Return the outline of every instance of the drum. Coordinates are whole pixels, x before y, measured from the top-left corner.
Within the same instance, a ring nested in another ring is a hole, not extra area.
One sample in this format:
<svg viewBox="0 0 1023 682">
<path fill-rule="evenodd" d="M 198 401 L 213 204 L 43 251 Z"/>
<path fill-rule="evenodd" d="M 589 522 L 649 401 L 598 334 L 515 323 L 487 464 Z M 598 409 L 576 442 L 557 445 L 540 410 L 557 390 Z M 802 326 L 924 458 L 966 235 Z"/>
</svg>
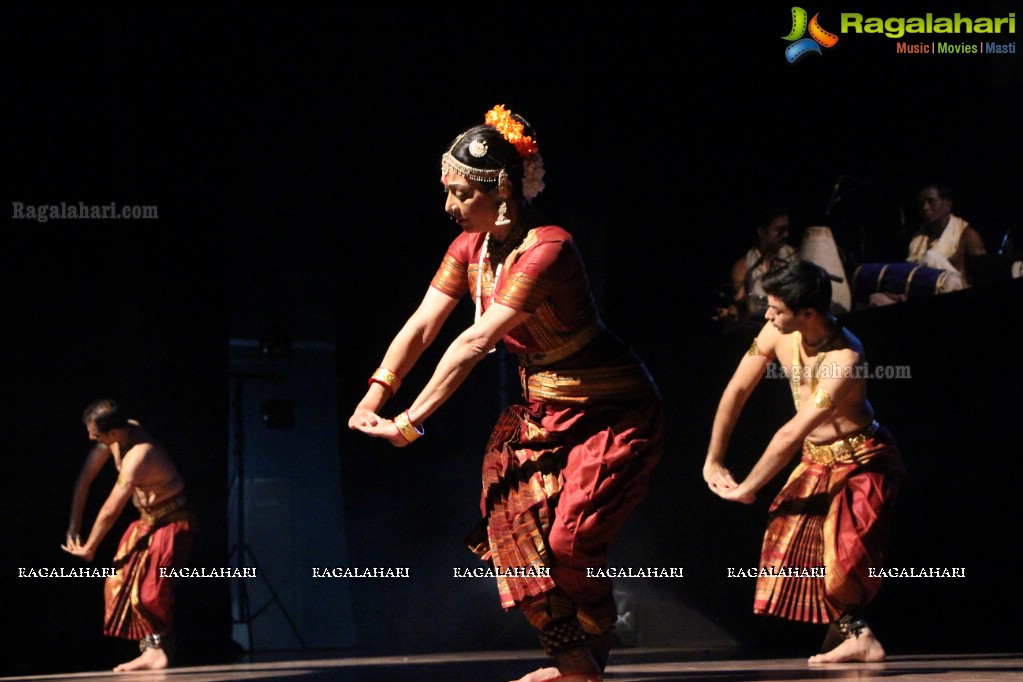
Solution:
<svg viewBox="0 0 1023 682">
<path fill-rule="evenodd" d="M 948 271 L 919 265 L 909 262 L 879 263 L 864 263 L 857 268 L 854 275 L 854 289 L 858 300 L 866 301 L 872 293 L 884 293 L 902 295 L 910 299 L 932 296 L 949 290 L 950 280 L 955 273 Z"/>
<path fill-rule="evenodd" d="M 839 314 L 850 311 L 852 307 L 852 295 L 851 288 L 842 263 L 837 245 L 830 228 L 822 226 L 807 227 L 799 250 L 800 258 L 807 260 L 823 268 L 833 276 L 832 287 L 832 307 L 835 313 Z M 841 281 L 833 281 L 837 277 Z"/>
</svg>

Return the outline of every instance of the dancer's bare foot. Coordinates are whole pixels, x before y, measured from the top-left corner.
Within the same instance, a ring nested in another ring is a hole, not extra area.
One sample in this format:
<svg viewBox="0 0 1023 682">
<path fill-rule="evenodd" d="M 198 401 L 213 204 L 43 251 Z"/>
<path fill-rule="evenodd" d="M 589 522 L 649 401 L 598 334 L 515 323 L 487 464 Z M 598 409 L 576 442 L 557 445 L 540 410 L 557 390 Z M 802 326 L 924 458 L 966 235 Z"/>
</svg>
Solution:
<svg viewBox="0 0 1023 682">
<path fill-rule="evenodd" d="M 555 666 L 541 668 L 515 681 L 516 682 L 552 682 L 556 680 L 560 682 L 600 682 L 602 678 L 600 670 L 589 649 L 574 649 L 554 655 Z"/>
<path fill-rule="evenodd" d="M 537 670 L 515 681 L 518 682 L 601 682 L 602 678 L 598 673 L 563 673 L 555 667 L 546 667 Z"/>
<path fill-rule="evenodd" d="M 560 676 L 561 674 L 556 667 L 545 667 L 532 672 L 514 681 L 515 682 L 542 682 L 552 680 Z"/>
<path fill-rule="evenodd" d="M 164 669 L 169 666 L 169 660 L 163 649 L 159 648 L 149 648 L 136 658 L 125 663 L 120 664 L 113 669 L 116 672 L 122 672 L 140 670 L 153 670 Z"/>
<path fill-rule="evenodd" d="M 857 636 L 846 639 L 831 651 L 810 657 L 808 662 L 812 664 L 821 664 L 847 662 L 879 662 L 885 660 L 885 651 L 880 643 L 873 634 L 869 628 L 863 628 Z"/>
</svg>

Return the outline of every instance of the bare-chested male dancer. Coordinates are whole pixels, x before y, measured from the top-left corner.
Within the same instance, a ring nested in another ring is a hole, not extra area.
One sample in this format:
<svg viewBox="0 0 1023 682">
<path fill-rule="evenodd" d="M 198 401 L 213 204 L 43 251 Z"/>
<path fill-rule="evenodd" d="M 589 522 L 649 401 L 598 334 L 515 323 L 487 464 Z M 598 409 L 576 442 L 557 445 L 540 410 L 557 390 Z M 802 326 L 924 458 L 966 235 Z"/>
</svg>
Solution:
<svg viewBox="0 0 1023 682">
<path fill-rule="evenodd" d="M 766 275 L 761 283 L 769 299 L 765 325 L 738 366 L 719 403 L 704 469 L 704 477 L 711 490 L 725 499 L 747 503 L 801 451 L 802 459 L 771 506 L 762 551 L 753 612 L 799 621 L 830 624 L 821 652 L 808 660 L 812 663 L 884 660 L 884 649 L 861 615 L 876 593 L 882 579 L 870 575 L 870 567 L 882 568 L 893 507 L 903 473 L 900 455 L 889 432 L 878 424 L 866 395 L 866 362 L 861 342 L 830 315 L 831 285 L 827 271 L 809 262 L 796 260 Z M 763 454 L 740 484 L 723 464 L 728 443 L 743 406 L 774 358 L 786 369 L 797 413 L 776 432 Z"/>
<path fill-rule="evenodd" d="M 89 453 L 76 482 L 64 550 L 87 561 L 92 561 L 99 544 L 112 527 L 130 499 L 139 510 L 141 518 L 131 523 L 121 540 L 113 562 L 116 572 L 105 583 L 105 635 L 139 641 L 141 655 L 116 667 L 114 671 L 124 671 L 165 668 L 169 666 L 173 648 L 174 578 L 160 576 L 160 567 L 182 569 L 193 540 L 194 520 L 185 496 L 185 484 L 164 448 L 136 421 L 127 419 L 113 400 L 105 399 L 94 402 L 84 411 L 83 420 L 91 440 L 97 443 Z M 85 543 L 79 537 L 83 511 L 90 486 L 111 454 L 119 474 L 116 483 L 99 512 Z"/>
</svg>

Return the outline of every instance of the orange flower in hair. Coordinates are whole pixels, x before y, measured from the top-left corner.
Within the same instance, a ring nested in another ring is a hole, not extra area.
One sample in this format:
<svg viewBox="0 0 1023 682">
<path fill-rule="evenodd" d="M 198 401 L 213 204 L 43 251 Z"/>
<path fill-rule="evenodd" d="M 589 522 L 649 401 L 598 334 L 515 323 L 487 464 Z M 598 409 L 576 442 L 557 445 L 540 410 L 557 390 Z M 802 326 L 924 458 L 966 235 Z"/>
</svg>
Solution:
<svg viewBox="0 0 1023 682">
<path fill-rule="evenodd" d="M 497 129 L 507 141 L 515 147 L 520 157 L 527 159 L 538 151 L 538 146 L 531 136 L 524 135 L 525 127 L 521 122 L 514 119 L 511 112 L 502 105 L 497 105 L 485 114 L 485 123 Z"/>
</svg>

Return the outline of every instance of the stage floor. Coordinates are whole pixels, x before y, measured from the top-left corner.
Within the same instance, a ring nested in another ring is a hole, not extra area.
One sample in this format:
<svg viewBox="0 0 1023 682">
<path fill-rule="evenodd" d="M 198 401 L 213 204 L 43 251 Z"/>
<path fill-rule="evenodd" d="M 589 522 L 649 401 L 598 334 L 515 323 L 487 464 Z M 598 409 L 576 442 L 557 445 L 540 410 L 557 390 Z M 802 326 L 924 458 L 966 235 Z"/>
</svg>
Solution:
<svg viewBox="0 0 1023 682">
<path fill-rule="evenodd" d="M 960 682 L 1023 680 L 1023 654 L 998 654 L 895 656 L 881 664 L 839 664 L 828 666 L 810 666 L 802 659 L 764 659 L 702 660 L 691 651 L 631 649 L 612 657 L 606 676 L 609 682 L 657 682 L 711 680 L 719 682 L 858 680 L 896 680 L 900 682 L 915 682 L 921 680 L 946 680 Z M 218 665 L 174 668 L 166 671 L 135 673 L 88 672 L 26 677 L 0 677 L 0 680 L 75 680 L 135 682 L 211 682 L 253 680 L 274 680 L 354 682 L 499 682 L 516 678 L 540 666 L 545 660 L 530 652 L 489 652 L 485 654 L 445 654 L 375 657 L 305 657 L 296 653 L 293 658 Z"/>
</svg>

